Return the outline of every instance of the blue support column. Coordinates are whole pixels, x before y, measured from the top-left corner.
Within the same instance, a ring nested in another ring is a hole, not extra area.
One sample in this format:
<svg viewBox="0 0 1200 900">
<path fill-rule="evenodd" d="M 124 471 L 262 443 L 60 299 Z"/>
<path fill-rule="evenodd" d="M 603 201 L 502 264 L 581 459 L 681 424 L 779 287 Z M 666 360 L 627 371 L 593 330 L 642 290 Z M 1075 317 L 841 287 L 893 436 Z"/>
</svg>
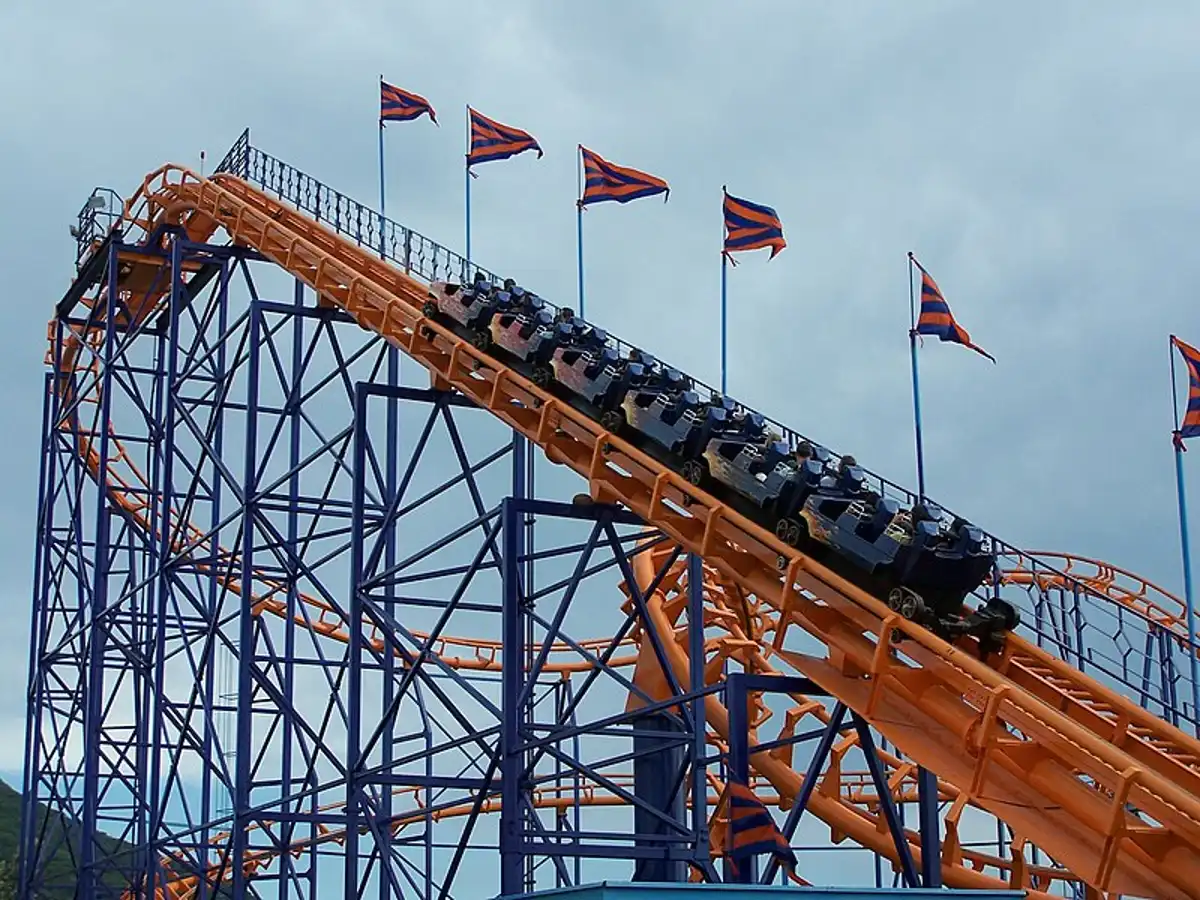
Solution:
<svg viewBox="0 0 1200 900">
<path fill-rule="evenodd" d="M 237 709 L 234 769 L 233 818 L 231 849 L 232 863 L 232 900 L 242 900 L 250 894 L 244 869 L 240 863 L 248 849 L 247 829 L 252 822 L 250 797 L 252 784 L 253 732 L 253 674 L 255 659 L 255 621 L 252 611 L 253 598 L 250 591 L 244 589 L 240 595 L 237 649 Z M 242 535 L 240 577 L 244 586 L 255 584 L 255 513 L 259 457 L 258 449 L 259 357 L 258 352 L 250 352 L 247 364 L 245 453 L 242 486 Z M 262 317 L 257 301 L 251 301 L 248 342 L 255 351 L 261 343 Z"/>
<path fill-rule="evenodd" d="M 921 841 L 921 883 L 928 888 L 938 888 L 942 887 L 941 866 L 941 841 L 937 776 L 926 768 L 918 767 L 919 824 Z"/>
<path fill-rule="evenodd" d="M 522 783 L 525 758 L 519 749 L 522 742 L 523 705 L 520 701 L 524 686 L 523 665 L 511 661 L 523 661 L 526 655 L 525 626 L 519 580 L 519 567 L 521 535 L 519 507 L 512 499 L 502 501 L 502 619 L 503 649 L 502 691 L 501 776 L 502 792 L 499 841 L 500 861 L 500 896 L 516 896 L 524 893 L 523 813 L 522 804 L 529 793 Z"/>
<path fill-rule="evenodd" d="M 207 523 L 209 530 L 215 532 L 223 520 L 224 500 L 229 488 L 222 477 L 220 462 L 225 452 L 225 409 L 216 408 L 211 433 L 212 457 L 203 472 L 212 483 L 210 500 L 211 510 Z M 217 817 L 214 802 L 218 793 L 232 799 L 227 793 L 227 784 L 215 774 L 212 766 L 203 766 L 202 771 L 198 843 L 202 847 L 209 847 L 215 828 L 214 821 Z M 231 263 L 222 267 L 218 281 L 216 317 L 218 334 L 225 335 L 229 327 L 229 286 L 232 275 Z M 207 665 L 202 674 L 201 706 L 205 722 L 214 722 L 217 693 L 219 689 L 216 665 Z M 223 592 L 218 579 L 209 580 L 201 602 L 204 618 L 212 622 L 219 618 Z M 211 759 L 224 750 L 214 729 L 205 727 L 202 732 L 201 752 L 203 759 Z M 227 375 L 229 366 L 229 349 L 225 341 L 219 341 L 215 354 L 215 371 L 219 380 Z M 208 900 L 217 893 L 205 877 L 198 885 L 198 900 Z M 216 572 L 220 563 L 219 547 L 213 542 L 205 561 Z M 208 853 L 200 854 L 202 866 L 208 862 Z"/>
<path fill-rule="evenodd" d="M 303 389 L 303 347 L 305 318 L 300 314 L 304 308 L 305 284 L 297 279 L 293 287 L 293 303 L 296 309 L 291 322 L 291 349 L 285 413 L 288 430 L 288 461 L 290 473 L 287 484 L 288 510 L 285 527 L 288 562 L 288 585 L 287 596 L 289 616 L 285 624 L 284 637 L 285 676 L 283 689 L 286 704 L 290 707 L 295 703 L 295 667 L 293 662 L 298 650 L 295 620 L 299 613 L 299 594 L 297 583 L 300 577 L 299 548 L 300 459 L 302 423 L 300 414 Z M 285 717 L 282 727 L 283 741 L 281 768 L 281 794 L 288 798 L 296 788 L 292 776 L 296 724 L 291 717 Z M 286 856 L 280 859 L 281 873 L 278 891 L 279 900 L 288 900 L 288 878 L 296 875 L 294 861 Z M 281 829 L 282 834 L 294 838 L 298 830 L 297 823 L 288 822 Z M 300 803 L 286 803 L 285 812 L 300 812 Z"/>
<path fill-rule="evenodd" d="M 359 838 L 362 818 L 359 782 L 364 761 L 361 756 L 361 709 L 363 662 L 363 610 L 362 588 L 365 493 L 367 446 L 366 421 L 368 390 L 366 385 L 359 383 L 354 387 L 354 415 L 352 449 L 353 486 L 352 491 L 350 566 L 351 578 L 349 589 L 348 617 L 349 623 L 348 653 L 346 758 L 348 769 L 346 775 L 346 833 L 343 896 L 349 898 L 359 897 Z"/>
<path fill-rule="evenodd" d="M 635 731 L 633 742 L 634 759 L 633 763 L 634 793 L 649 809 L 634 807 L 634 833 L 646 837 L 638 841 L 638 846 L 649 849 L 670 847 L 670 843 L 653 839 L 655 835 L 666 835 L 670 833 L 660 817 L 650 813 L 649 808 L 679 823 L 686 819 L 686 798 L 680 776 L 685 764 L 687 734 L 678 718 L 663 711 L 635 717 L 631 722 Z M 632 880 L 648 882 L 682 882 L 686 880 L 687 868 L 685 859 L 643 858 L 636 861 Z"/>
<path fill-rule="evenodd" d="M 101 893 L 98 878 L 95 836 L 99 833 L 100 771 L 103 719 L 104 663 L 107 635 L 108 582 L 110 565 L 111 512 L 106 492 L 98 491 L 96 504 L 94 573 L 90 609 L 90 635 L 86 678 L 82 686 L 85 697 L 85 730 L 82 750 L 84 765 L 82 835 L 80 848 L 78 900 L 92 900 Z M 104 317 L 104 339 L 102 356 L 100 408 L 98 420 L 101 424 L 97 465 L 98 479 L 102 484 L 108 477 L 111 441 L 110 431 L 104 426 L 111 418 L 114 345 L 116 336 L 115 321 L 118 304 L 118 260 L 120 245 L 114 243 L 109 251 Z"/>
<path fill-rule="evenodd" d="M 749 745 L 748 690 L 746 677 L 741 672 L 730 672 L 726 678 L 729 725 L 728 780 L 743 785 L 749 784 L 750 777 L 749 760 Z M 751 857 L 735 868 L 727 856 L 724 862 L 725 880 L 732 883 L 753 884 L 757 867 L 756 860 Z"/>
<path fill-rule="evenodd" d="M 149 631 L 153 637 L 149 644 L 147 658 L 152 661 L 150 682 L 147 686 L 147 695 L 151 700 L 149 714 L 149 770 L 147 774 L 149 826 L 146 842 L 155 847 L 165 826 L 165 810 L 161 804 L 161 772 L 165 739 L 164 704 L 161 687 L 164 682 L 169 608 L 173 589 L 170 561 L 175 529 L 162 527 L 152 558 L 152 568 L 158 575 L 152 587 L 153 609 Z M 154 501 L 158 506 L 156 518 L 163 522 L 171 522 L 175 496 L 174 481 L 178 338 L 180 312 L 184 298 L 183 281 L 183 241 L 177 236 L 171 243 L 170 284 L 165 333 L 161 341 L 160 365 L 165 367 L 159 395 L 161 434 L 156 462 L 158 488 Z M 144 862 L 144 889 L 149 897 L 158 896 L 160 869 L 156 852 L 146 852 Z"/>
</svg>

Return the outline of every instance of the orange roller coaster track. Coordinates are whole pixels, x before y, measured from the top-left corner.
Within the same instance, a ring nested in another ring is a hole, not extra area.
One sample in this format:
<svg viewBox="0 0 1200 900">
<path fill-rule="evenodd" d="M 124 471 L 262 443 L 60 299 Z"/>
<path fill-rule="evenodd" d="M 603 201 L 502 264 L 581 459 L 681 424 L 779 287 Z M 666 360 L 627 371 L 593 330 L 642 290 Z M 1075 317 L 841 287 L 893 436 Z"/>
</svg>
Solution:
<svg viewBox="0 0 1200 900">
<path fill-rule="evenodd" d="M 704 558 L 706 623 L 721 633 L 705 640 L 704 680 L 715 685 L 730 661 L 753 673 L 802 675 L 867 720 L 899 753 L 881 753 L 896 801 L 911 796 L 916 765 L 936 772 L 940 797 L 949 805 L 941 854 L 944 883 L 963 888 L 1023 887 L 1043 897 L 1055 882 L 1085 884 L 1090 891 L 1167 898 L 1200 897 L 1200 743 L 1042 648 L 1012 634 L 992 665 L 979 661 L 969 640 L 953 646 L 890 611 L 884 603 L 792 548 L 422 313 L 428 285 L 232 174 L 203 178 L 181 167 L 165 166 L 148 176 L 124 210 L 123 226 L 148 238 L 165 225 L 181 225 L 192 242 L 205 243 L 222 229 L 236 245 L 251 248 L 429 371 L 434 387 L 461 394 L 540 447 L 548 459 L 585 477 L 592 501 L 626 507 L 675 544 Z M 211 560 L 228 556 L 182 509 L 153 510 L 151 483 L 108 422 L 92 430 L 80 424 L 82 403 L 102 407 L 103 330 L 94 320 L 51 348 L 60 405 L 75 412 L 60 420 L 88 471 L 123 515 L 235 595 L 245 595 L 250 615 L 282 618 L 325 639 L 348 644 L 354 631 L 379 654 L 392 652 L 378 621 L 354 626 L 324 598 L 297 592 L 270 570 L 253 571 L 254 587 Z M 1176 597 L 1120 569 L 1075 556 L 1033 554 L 1000 570 L 1000 585 L 1092 592 L 1179 634 L 1182 606 Z M 878 804 L 862 774 L 841 765 L 857 738 L 838 740 L 827 772 L 806 807 L 834 833 L 899 864 Z M 687 626 L 679 624 L 688 583 L 682 561 L 660 578 L 670 545 L 659 545 L 635 557 L 636 580 L 647 596 L 648 624 L 665 639 L 666 662 L 680 684 L 691 678 Z M 231 834 L 209 835 L 222 860 L 210 876 L 180 875 L 165 887 L 175 897 L 192 897 L 201 887 L 346 838 L 345 831 L 325 829 L 317 835 L 237 855 Z M 752 783 L 762 800 L 786 810 L 804 784 L 787 745 L 751 755 Z M 502 672 L 501 641 L 436 634 L 429 651 L 450 669 Z M 634 682 L 663 701 L 667 677 L 650 651 L 644 627 L 625 638 L 606 665 L 634 669 Z M 777 738 L 795 736 L 804 720 L 827 725 L 830 713 L 819 700 L 795 694 L 781 715 L 756 699 L 752 744 L 770 717 L 780 718 Z M 968 808 L 984 811 L 1012 828 L 1007 855 L 990 855 L 966 846 L 957 826 Z M 139 282 L 149 300 L 129 309 L 122 326 L 138 328 L 160 312 L 169 286 L 153 287 L 162 259 L 126 257 L 128 283 Z M 413 809 L 388 824 L 395 835 L 434 816 L 444 820 L 499 809 L 498 798 L 428 812 L 412 790 L 397 789 L 393 796 Z M 603 784 L 534 792 L 533 805 L 549 810 L 572 802 L 600 807 L 626 802 Z M 557 643 L 543 669 L 567 680 L 594 669 L 572 646 Z M 704 698 L 710 743 L 721 749 L 728 740 L 728 712 L 716 694 Z M 722 854 L 721 781 L 710 777 L 712 854 Z M 1029 844 L 1042 848 L 1059 866 L 1029 864 L 1024 855 Z M 611 642 L 597 638 L 582 645 L 597 656 Z M 920 836 L 907 830 L 910 853 L 920 860 Z M 1060 562 L 1043 572 L 1032 560 Z"/>
</svg>

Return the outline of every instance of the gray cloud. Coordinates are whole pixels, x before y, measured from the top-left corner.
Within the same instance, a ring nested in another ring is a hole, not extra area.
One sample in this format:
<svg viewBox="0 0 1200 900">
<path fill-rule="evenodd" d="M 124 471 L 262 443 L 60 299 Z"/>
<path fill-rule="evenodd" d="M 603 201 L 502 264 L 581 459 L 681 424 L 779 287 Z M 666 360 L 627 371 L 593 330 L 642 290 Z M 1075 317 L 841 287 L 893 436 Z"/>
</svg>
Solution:
<svg viewBox="0 0 1200 900">
<path fill-rule="evenodd" d="M 166 160 L 195 163 L 202 147 L 212 165 L 245 124 L 261 146 L 366 202 L 376 198 L 375 80 L 379 75 L 431 99 L 441 120 L 392 126 L 388 130 L 389 213 L 444 243 L 461 248 L 465 104 L 536 134 L 547 156 L 483 165 L 473 186 L 476 257 L 567 303 L 575 297 L 575 144 L 669 179 L 672 199 L 595 207 L 585 215 L 589 317 L 711 381 L 717 381 L 720 186 L 778 209 L 790 247 L 772 263 L 756 253 L 730 274 L 731 390 L 748 402 L 905 483 L 914 484 L 905 252 L 913 249 L 937 278 L 959 320 L 999 361 L 997 367 L 963 349 L 927 340 L 920 354 L 930 493 L 1014 542 L 1104 557 L 1174 588 L 1179 585 L 1166 354 L 1168 332 L 1200 340 L 1192 299 L 1199 268 L 1185 241 L 1199 223 L 1192 180 L 1199 158 L 1195 5 L 904 3 L 608 3 L 600 13 L 551 2 L 413 4 L 211 3 L 202 14 L 132 3 L 39 5 L 22 0 L 0 9 L 0 79 L 12 87 L 0 95 L 0 266 L 7 280 L 0 381 L 9 438 L 1 452 L 10 483 L 0 500 L 0 559 L 7 576 L 0 600 L 18 632 L 27 616 L 45 321 L 72 274 L 73 247 L 65 230 L 86 193 L 99 182 L 128 195 L 144 174 Z M 0 681 L 24 683 L 24 641 L 6 631 Z M 0 721 L 16 734 L 22 705 L 14 690 L 0 699 Z M 19 746 L 3 741 L 0 768 L 19 767 Z"/>
</svg>

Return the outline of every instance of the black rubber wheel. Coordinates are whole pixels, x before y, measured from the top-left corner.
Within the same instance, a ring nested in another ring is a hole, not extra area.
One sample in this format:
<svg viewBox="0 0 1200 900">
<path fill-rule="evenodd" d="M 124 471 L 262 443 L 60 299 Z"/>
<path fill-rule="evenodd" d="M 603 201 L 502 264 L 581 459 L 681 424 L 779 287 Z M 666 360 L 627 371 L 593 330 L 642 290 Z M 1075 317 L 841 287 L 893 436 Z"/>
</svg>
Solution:
<svg viewBox="0 0 1200 900">
<path fill-rule="evenodd" d="M 533 367 L 532 374 L 532 380 L 534 384 L 541 388 L 548 388 L 554 380 L 554 371 L 548 366 L 538 364 Z"/>
<path fill-rule="evenodd" d="M 802 526 L 794 520 L 789 518 L 783 518 L 778 521 L 776 527 L 776 536 L 788 546 L 795 547 L 799 545 L 802 535 Z"/>
<path fill-rule="evenodd" d="M 613 434 L 618 434 L 621 430 L 625 423 L 625 418 L 624 413 L 618 409 L 616 410 L 608 410 L 602 413 L 600 417 L 600 425 L 607 431 Z"/>
<path fill-rule="evenodd" d="M 681 468 L 681 473 L 686 480 L 691 484 L 695 486 L 701 485 L 705 479 L 706 474 L 704 465 L 700 461 L 692 460 L 685 461 Z"/>
<path fill-rule="evenodd" d="M 428 299 L 422 306 L 422 312 L 425 317 L 432 318 L 437 314 L 438 310 L 436 303 Z"/>
<path fill-rule="evenodd" d="M 485 351 L 489 350 L 492 342 L 490 332 L 483 330 L 475 330 L 472 335 L 471 340 L 474 347 L 480 350 Z"/>
<path fill-rule="evenodd" d="M 913 592 L 906 592 L 900 603 L 899 613 L 902 617 L 911 621 L 917 620 L 923 614 L 925 607 L 921 598 Z"/>
<path fill-rule="evenodd" d="M 902 590 L 898 588 L 892 588 L 888 595 L 887 606 L 891 611 L 896 612 L 900 611 L 904 595 Z"/>
<path fill-rule="evenodd" d="M 1002 617 L 1005 631 L 1012 631 L 1016 629 L 1020 623 L 1020 617 L 1018 611 L 1010 604 L 1006 601 L 998 598 L 994 598 L 987 601 L 986 608 Z"/>
</svg>

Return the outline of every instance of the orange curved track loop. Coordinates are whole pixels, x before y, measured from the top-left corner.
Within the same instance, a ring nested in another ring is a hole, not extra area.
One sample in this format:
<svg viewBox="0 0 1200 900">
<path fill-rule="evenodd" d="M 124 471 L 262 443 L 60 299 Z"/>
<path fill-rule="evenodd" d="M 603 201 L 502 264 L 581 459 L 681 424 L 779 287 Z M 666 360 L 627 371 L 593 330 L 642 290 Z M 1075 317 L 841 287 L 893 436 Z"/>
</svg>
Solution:
<svg viewBox="0 0 1200 900">
<path fill-rule="evenodd" d="M 1027 558 L 1036 557 L 1040 562 L 1054 562 L 1057 571 L 1050 571 L 1032 564 L 1002 570 L 1000 576 L 1002 584 L 1036 587 L 1041 590 L 1056 589 L 1070 591 L 1081 585 L 1093 593 L 1136 611 L 1161 627 L 1180 635 L 1187 634 L 1186 607 L 1182 599 L 1154 583 L 1115 565 L 1085 557 L 1057 552 L 1030 551 Z"/>
<path fill-rule="evenodd" d="M 858 712 L 912 760 L 934 771 L 957 792 L 956 804 L 974 804 L 1012 825 L 1020 843 L 1035 843 L 1097 891 L 1167 898 L 1200 896 L 1200 743 L 1015 636 L 994 668 L 977 661 L 970 646 L 954 647 L 889 612 L 882 602 L 797 552 L 567 406 L 420 314 L 425 286 L 235 177 L 221 175 L 209 180 L 169 165 L 149 176 L 128 208 L 131 220 L 148 231 L 164 217 L 184 222 L 191 237 L 203 241 L 221 227 L 238 243 L 251 246 L 429 369 L 436 385 L 458 390 L 542 446 L 548 458 L 586 477 L 594 500 L 623 504 L 704 559 L 772 619 L 773 643 L 753 651 L 810 678 Z M 870 821 L 817 800 L 812 811 L 867 848 L 880 846 L 882 836 Z M 784 797 L 795 794 L 800 776 L 773 755 L 758 754 L 753 767 Z M 995 881 L 954 862 L 951 854 L 946 883 L 965 887 Z M 823 657 L 790 650 L 788 631 L 796 626 L 825 646 Z M 656 625 L 672 626 L 659 604 Z M 726 721 L 712 709 L 712 725 L 719 731 Z M 892 636 L 904 634 L 902 648 L 892 647 Z M 1131 815 L 1133 805 L 1156 825 Z"/>
</svg>

